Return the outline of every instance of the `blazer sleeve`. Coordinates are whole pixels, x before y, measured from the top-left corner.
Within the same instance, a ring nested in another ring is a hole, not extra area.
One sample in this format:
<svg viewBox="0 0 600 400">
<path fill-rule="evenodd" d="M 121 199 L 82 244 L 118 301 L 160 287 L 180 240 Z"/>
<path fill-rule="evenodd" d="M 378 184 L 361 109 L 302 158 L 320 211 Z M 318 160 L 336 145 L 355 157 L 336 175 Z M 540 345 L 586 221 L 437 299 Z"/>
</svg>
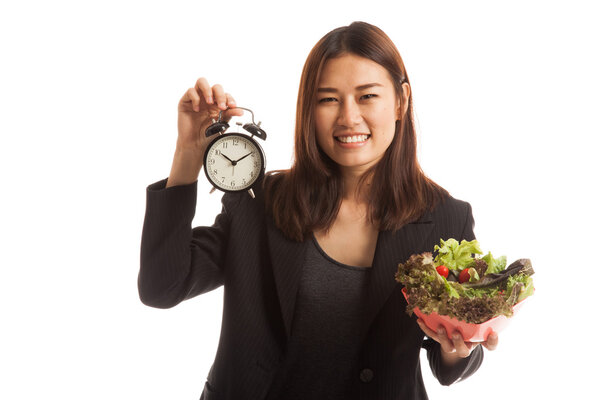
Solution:
<svg viewBox="0 0 600 400">
<path fill-rule="evenodd" d="M 146 209 L 142 231 L 138 288 L 140 299 L 145 305 L 158 308 L 171 308 L 182 301 L 212 290 L 223 284 L 223 269 L 229 233 L 230 217 L 226 203 L 231 201 L 230 197 L 223 196 L 223 207 L 212 227 L 191 227 L 195 212 L 197 192 L 197 181 L 188 185 L 165 187 L 167 178 L 148 186 L 146 192 Z"/>
<path fill-rule="evenodd" d="M 462 359 L 451 367 L 444 364 L 442 360 L 441 347 L 439 343 L 431 339 L 427 339 L 423 342 L 423 346 L 427 351 L 427 357 L 433 374 L 440 383 L 447 386 L 464 379 L 470 376 L 478 370 L 483 360 L 483 350 L 481 345 L 477 345 L 468 357 Z M 464 212 L 465 216 L 461 236 L 456 240 L 464 240 L 470 241 L 475 239 L 474 230 L 474 219 L 472 213 L 472 209 L 469 203 L 461 202 L 466 208 Z"/>
</svg>

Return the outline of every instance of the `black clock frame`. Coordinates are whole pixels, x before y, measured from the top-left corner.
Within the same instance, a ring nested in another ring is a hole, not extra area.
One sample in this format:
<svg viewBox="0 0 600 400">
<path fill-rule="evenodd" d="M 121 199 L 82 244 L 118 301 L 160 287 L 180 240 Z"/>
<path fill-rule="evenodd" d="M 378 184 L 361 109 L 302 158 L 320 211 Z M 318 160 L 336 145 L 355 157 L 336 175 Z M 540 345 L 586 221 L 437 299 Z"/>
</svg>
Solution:
<svg viewBox="0 0 600 400">
<path fill-rule="evenodd" d="M 257 141 L 251 135 L 235 132 L 228 133 L 221 133 L 210 142 L 205 152 L 203 159 L 203 164 L 205 175 L 207 179 L 215 189 L 219 190 L 226 193 L 237 193 L 247 191 L 254 188 L 257 182 L 259 182 L 262 178 L 266 169 L 266 159 L 264 153 L 264 151 Z M 207 158 L 210 150 L 215 143 L 221 138 L 226 136 L 236 136 L 252 142 L 259 151 L 261 165 L 261 169 L 255 180 L 247 187 L 243 189 L 230 190 L 218 187 L 208 174 L 207 163 Z"/>
</svg>

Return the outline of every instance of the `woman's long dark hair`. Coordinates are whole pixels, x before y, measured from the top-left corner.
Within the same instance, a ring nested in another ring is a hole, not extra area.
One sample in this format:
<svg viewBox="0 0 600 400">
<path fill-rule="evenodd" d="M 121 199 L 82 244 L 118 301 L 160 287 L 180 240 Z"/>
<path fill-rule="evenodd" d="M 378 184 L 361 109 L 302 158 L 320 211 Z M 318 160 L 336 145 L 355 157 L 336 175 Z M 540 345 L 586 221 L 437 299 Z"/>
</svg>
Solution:
<svg viewBox="0 0 600 400">
<path fill-rule="evenodd" d="M 312 49 L 303 68 L 298 95 L 295 131 L 294 163 L 290 169 L 269 172 L 264 180 L 266 208 L 273 217 L 275 224 L 288 238 L 298 241 L 305 240 L 312 231 L 329 228 L 335 220 L 340 207 L 343 191 L 343 181 L 338 166 L 317 146 L 315 126 L 316 91 L 323 65 L 330 59 L 349 53 L 372 60 L 385 68 L 390 75 L 397 96 L 401 102 L 403 98 L 402 83 L 410 83 L 401 57 L 396 47 L 386 34 L 375 26 L 362 22 L 355 22 L 348 26 L 338 28 L 325 35 Z M 391 144 L 380 161 L 363 175 L 358 188 L 370 181 L 368 195 L 368 219 L 381 230 L 397 230 L 407 223 L 414 221 L 449 193 L 426 177 L 417 161 L 417 147 L 412 106 L 412 90 L 406 114 L 396 122 L 396 132 Z M 404 110 L 404 103 L 399 108 Z"/>
</svg>

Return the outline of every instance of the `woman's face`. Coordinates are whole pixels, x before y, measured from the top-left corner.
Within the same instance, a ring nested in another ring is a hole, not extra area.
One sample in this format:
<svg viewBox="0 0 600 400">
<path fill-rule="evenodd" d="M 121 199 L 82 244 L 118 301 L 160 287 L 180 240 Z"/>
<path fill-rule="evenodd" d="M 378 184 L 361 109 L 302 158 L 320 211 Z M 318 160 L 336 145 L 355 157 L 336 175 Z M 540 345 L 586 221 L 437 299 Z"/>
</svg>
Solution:
<svg viewBox="0 0 600 400">
<path fill-rule="evenodd" d="M 385 68 L 371 60 L 350 54 L 328 60 L 324 65 L 318 85 L 315 111 L 317 144 L 328 156 L 341 167 L 343 172 L 353 171 L 361 173 L 377 163 L 383 156 L 393 139 L 395 132 L 395 124 L 400 115 L 400 104 L 389 74 Z"/>
</svg>

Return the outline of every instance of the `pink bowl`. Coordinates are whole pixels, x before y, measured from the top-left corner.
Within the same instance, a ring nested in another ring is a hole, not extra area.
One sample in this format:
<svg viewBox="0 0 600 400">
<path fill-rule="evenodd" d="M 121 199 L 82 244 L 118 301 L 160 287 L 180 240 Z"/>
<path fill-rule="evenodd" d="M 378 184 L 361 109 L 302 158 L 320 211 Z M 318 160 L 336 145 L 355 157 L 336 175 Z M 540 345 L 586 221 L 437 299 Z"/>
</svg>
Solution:
<svg viewBox="0 0 600 400">
<path fill-rule="evenodd" d="M 509 323 L 510 319 L 503 315 L 498 316 L 479 324 L 474 324 L 470 323 L 433 312 L 430 314 L 425 314 L 416 306 L 413 311 L 420 319 L 424 321 L 428 328 L 436 331 L 440 324 L 444 326 L 449 338 L 452 333 L 456 331 L 460 332 L 464 340 L 470 342 L 483 342 L 487 340 L 487 336 L 492 332 L 498 333 L 506 327 Z M 526 298 L 513 306 L 513 312 L 516 313 L 523 303 L 528 298 Z M 402 293 L 408 302 L 408 297 L 406 293 L 406 288 L 402 288 Z"/>
</svg>

